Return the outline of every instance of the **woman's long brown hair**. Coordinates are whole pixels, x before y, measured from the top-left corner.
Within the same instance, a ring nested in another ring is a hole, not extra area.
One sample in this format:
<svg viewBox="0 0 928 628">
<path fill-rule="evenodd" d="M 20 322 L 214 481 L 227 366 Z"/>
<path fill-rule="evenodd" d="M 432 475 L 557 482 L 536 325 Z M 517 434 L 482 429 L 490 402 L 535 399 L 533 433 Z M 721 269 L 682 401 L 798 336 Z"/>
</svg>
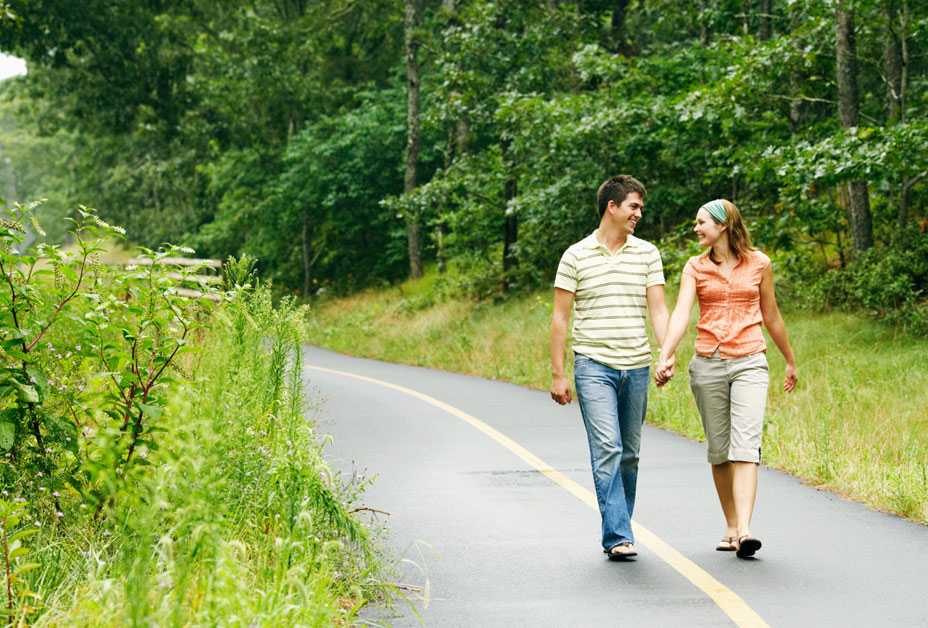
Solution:
<svg viewBox="0 0 928 628">
<path fill-rule="evenodd" d="M 739 209 L 731 202 L 725 199 L 721 199 L 727 214 L 725 224 L 727 229 L 730 251 L 740 259 L 744 259 L 754 248 L 752 245 L 750 235 L 747 228 L 744 223 Z"/>
</svg>

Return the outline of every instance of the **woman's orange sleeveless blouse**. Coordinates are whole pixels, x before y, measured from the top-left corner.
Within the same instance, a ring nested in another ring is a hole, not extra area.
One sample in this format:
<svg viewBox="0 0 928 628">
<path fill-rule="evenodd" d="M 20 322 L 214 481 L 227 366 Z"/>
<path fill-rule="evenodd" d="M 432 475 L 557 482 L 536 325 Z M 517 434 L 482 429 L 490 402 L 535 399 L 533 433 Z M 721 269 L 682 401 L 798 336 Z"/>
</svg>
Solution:
<svg viewBox="0 0 928 628">
<path fill-rule="evenodd" d="M 696 350 L 698 355 L 711 356 L 717 349 L 722 359 L 733 359 L 743 357 L 766 350 L 766 342 L 761 329 L 762 317 L 760 306 L 760 286 L 764 271 L 771 265 L 770 259 L 761 251 L 751 251 L 749 255 L 739 261 L 727 280 L 707 253 L 690 258 L 682 271 L 695 279 L 700 311 L 697 327 Z"/>
</svg>

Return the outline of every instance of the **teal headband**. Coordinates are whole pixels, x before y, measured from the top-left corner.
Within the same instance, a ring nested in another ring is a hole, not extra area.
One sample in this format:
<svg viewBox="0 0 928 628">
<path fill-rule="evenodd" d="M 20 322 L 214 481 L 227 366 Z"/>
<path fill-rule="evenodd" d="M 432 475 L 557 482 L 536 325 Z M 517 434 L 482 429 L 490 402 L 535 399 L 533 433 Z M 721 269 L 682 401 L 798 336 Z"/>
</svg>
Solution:
<svg viewBox="0 0 928 628">
<path fill-rule="evenodd" d="M 722 199 L 716 199 L 703 205 L 700 209 L 705 209 L 712 217 L 717 224 L 724 224 L 727 219 L 727 212 Z"/>
</svg>

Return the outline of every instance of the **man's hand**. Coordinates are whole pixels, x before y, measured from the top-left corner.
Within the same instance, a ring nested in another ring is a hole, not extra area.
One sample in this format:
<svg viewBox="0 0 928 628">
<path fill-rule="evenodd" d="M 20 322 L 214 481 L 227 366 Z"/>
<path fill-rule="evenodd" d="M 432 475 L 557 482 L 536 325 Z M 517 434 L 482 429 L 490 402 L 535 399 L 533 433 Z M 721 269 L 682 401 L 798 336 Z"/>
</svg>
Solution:
<svg viewBox="0 0 928 628">
<path fill-rule="evenodd" d="M 554 290 L 554 302 L 551 326 L 551 337 L 550 341 L 552 382 L 550 392 L 552 399 L 562 405 L 571 403 L 571 395 L 569 385 L 565 374 L 564 357 L 565 345 L 570 314 L 574 298 L 574 293 L 557 287 Z"/>
<path fill-rule="evenodd" d="M 550 391 L 551 397 L 554 401 L 561 405 L 569 404 L 572 400 L 572 398 L 568 382 L 566 376 L 552 376 L 552 383 Z"/>
<path fill-rule="evenodd" d="M 675 368 L 675 356 L 673 354 L 668 358 L 659 360 L 655 373 L 655 382 L 658 387 L 661 387 L 667 383 L 674 376 Z"/>
</svg>

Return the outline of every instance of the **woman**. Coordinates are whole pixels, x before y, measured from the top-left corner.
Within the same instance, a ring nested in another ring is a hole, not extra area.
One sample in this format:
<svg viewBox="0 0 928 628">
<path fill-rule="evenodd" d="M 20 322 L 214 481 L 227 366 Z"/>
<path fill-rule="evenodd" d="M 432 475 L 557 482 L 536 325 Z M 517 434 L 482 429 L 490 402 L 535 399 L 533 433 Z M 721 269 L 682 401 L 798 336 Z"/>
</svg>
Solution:
<svg viewBox="0 0 928 628">
<path fill-rule="evenodd" d="M 794 357 L 776 301 L 770 259 L 752 247 L 749 234 L 735 205 L 727 200 L 716 199 L 698 209 L 694 230 L 701 244 L 709 249 L 703 254 L 689 259 L 683 271 L 677 303 L 670 319 L 655 378 L 659 387 L 673 376 L 675 350 L 686 330 L 695 297 L 699 300 L 700 312 L 697 326 L 696 353 L 689 367 L 691 387 L 702 419 L 708 446 L 708 459 L 726 523 L 726 531 L 716 550 L 733 551 L 741 558 L 753 556 L 763 543 L 749 531 L 756 495 L 764 412 L 769 379 L 765 342 L 761 327 L 762 323 L 786 360 L 784 391 L 795 389 L 797 376 Z"/>
</svg>

